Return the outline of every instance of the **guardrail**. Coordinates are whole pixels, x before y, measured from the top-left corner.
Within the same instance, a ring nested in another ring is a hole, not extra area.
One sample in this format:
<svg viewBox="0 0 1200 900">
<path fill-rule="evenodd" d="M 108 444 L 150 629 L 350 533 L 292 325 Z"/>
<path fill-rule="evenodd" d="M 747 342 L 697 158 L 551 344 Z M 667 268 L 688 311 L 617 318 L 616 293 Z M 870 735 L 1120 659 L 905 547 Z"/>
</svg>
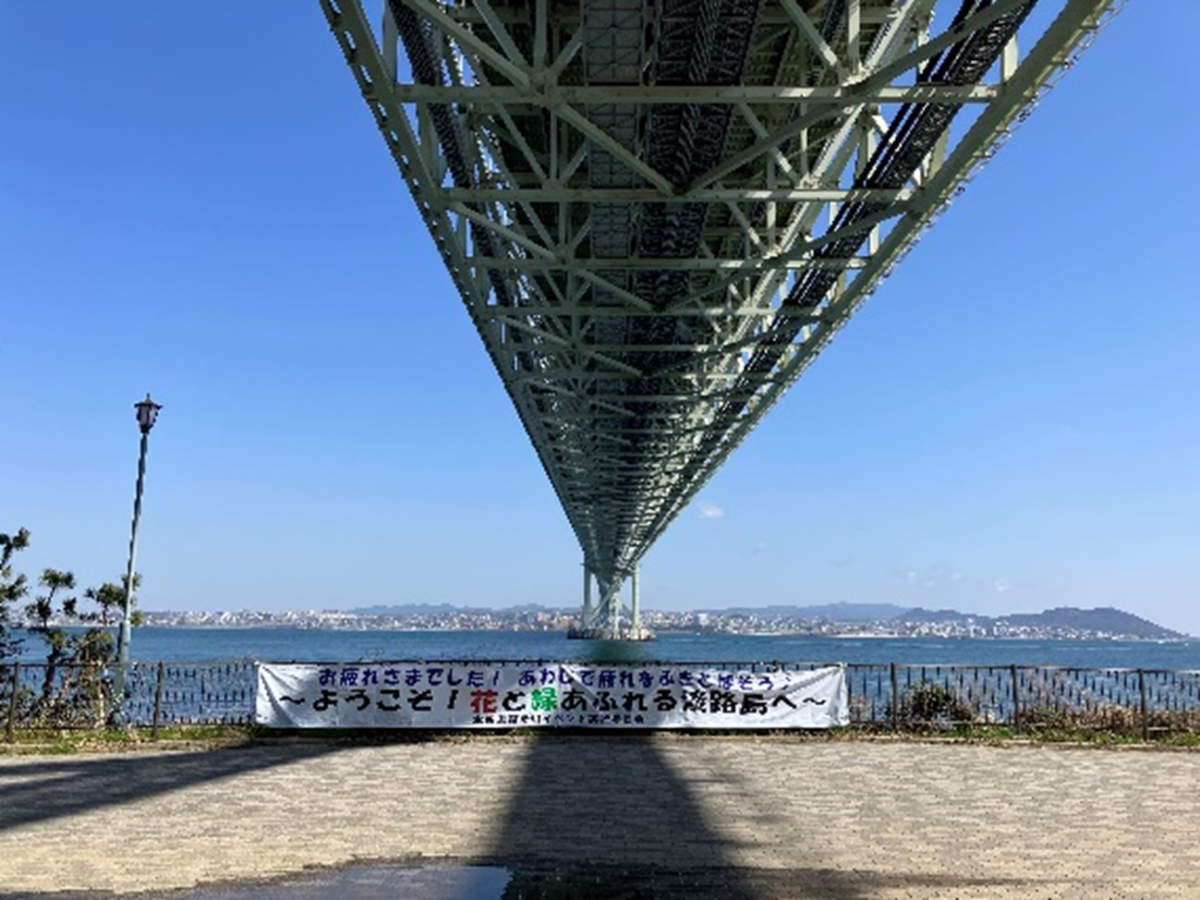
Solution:
<svg viewBox="0 0 1200 900">
<path fill-rule="evenodd" d="M 1014 665 L 848 663 L 846 671 L 852 726 L 903 731 L 1003 725 L 1021 731 L 1044 729 L 1090 729 L 1139 734 L 1144 738 L 1163 733 L 1200 733 L 1200 670 L 1091 668 Z M 0 718 L 9 737 L 18 729 L 81 729 L 102 727 L 115 721 L 153 729 L 171 724 L 250 724 L 254 715 L 255 664 L 254 660 L 198 662 L 143 662 L 131 664 L 119 710 L 112 695 L 112 667 L 13 662 L 0 664 Z M 639 662 L 630 663 L 649 670 L 661 665 L 690 666 L 699 671 L 764 671 L 812 668 L 829 663 L 742 661 Z M 480 660 L 428 660 L 447 665 L 471 663 Z M 542 664 L 547 660 L 509 660 L 514 663 Z"/>
</svg>

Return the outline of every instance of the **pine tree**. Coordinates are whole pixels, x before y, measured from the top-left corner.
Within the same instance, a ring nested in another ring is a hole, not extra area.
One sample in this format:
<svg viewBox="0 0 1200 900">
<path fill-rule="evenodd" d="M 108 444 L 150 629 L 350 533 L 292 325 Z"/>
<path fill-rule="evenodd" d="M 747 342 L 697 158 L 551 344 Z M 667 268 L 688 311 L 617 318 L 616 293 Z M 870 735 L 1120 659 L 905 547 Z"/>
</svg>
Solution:
<svg viewBox="0 0 1200 900">
<path fill-rule="evenodd" d="M 20 602 L 28 592 L 26 577 L 22 574 L 13 574 L 12 557 L 17 551 L 27 548 L 29 541 L 29 531 L 21 527 L 14 535 L 0 533 L 0 663 L 6 660 L 15 658 L 20 648 L 21 641 L 14 635 L 15 621 L 14 616 Z"/>
</svg>

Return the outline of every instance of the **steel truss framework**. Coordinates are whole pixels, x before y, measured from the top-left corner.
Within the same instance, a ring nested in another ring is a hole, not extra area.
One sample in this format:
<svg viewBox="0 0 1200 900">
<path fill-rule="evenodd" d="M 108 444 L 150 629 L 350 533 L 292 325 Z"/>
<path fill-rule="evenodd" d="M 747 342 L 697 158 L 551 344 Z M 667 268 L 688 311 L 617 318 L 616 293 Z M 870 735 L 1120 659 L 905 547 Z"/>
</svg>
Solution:
<svg viewBox="0 0 1200 900">
<path fill-rule="evenodd" d="M 358 0 L 320 0 L 328 21 L 562 504 L 585 554 L 584 625 L 617 631 L 622 623 L 619 587 L 654 541 L 873 290 L 1109 17 L 1119 0 L 463 0 L 384 0 L 382 20 L 374 30 Z M 1034 6 L 1052 7 L 1049 27 L 1036 34 L 1026 24 Z M 597 604 L 590 603 L 590 574 L 598 586 Z"/>
</svg>

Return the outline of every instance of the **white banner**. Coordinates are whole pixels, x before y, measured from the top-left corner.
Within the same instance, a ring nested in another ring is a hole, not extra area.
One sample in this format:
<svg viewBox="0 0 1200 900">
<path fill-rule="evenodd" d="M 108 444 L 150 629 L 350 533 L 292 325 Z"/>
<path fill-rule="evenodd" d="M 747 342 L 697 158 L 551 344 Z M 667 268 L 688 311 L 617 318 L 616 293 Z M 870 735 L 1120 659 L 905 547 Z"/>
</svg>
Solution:
<svg viewBox="0 0 1200 900">
<path fill-rule="evenodd" d="M 849 724 L 848 697 L 843 665 L 800 671 L 739 671 L 682 664 L 488 663 L 381 662 L 345 664 L 259 664 L 257 680 L 256 723 L 276 728 L 607 728 L 820 729 Z"/>
</svg>

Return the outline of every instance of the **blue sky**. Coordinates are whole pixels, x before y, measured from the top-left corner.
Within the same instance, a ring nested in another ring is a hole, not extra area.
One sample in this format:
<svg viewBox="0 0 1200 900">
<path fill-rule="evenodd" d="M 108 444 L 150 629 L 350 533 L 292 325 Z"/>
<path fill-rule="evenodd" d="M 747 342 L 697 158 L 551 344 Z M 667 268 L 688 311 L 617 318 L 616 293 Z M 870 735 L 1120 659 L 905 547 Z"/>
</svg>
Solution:
<svg viewBox="0 0 1200 900">
<path fill-rule="evenodd" d="M 314 3 L 262 4 L 83 4 L 51 16 L 39 5 L 12 5 L 0 41 L 5 139 L 0 142 L 0 333 L 7 439 L 0 446 L 0 530 L 32 529 L 23 568 L 70 567 L 85 584 L 114 578 L 123 570 L 137 446 L 132 404 L 149 389 L 165 408 L 152 436 L 140 556 L 145 608 L 310 608 L 415 601 L 484 605 L 578 602 L 580 554 L 565 519 Z M 1133 2 L 644 559 L 642 580 L 646 605 L 670 608 L 759 603 L 889 602 L 993 612 L 1110 604 L 1200 634 L 1200 376 L 1200 320 L 1193 281 L 1196 183 L 1172 177 L 1200 133 L 1185 104 L 1198 79 L 1185 53 L 1161 51 L 1162 4 Z M 1172 2 L 1172 27 L 1185 34 L 1200 26 L 1196 5 Z"/>
</svg>

